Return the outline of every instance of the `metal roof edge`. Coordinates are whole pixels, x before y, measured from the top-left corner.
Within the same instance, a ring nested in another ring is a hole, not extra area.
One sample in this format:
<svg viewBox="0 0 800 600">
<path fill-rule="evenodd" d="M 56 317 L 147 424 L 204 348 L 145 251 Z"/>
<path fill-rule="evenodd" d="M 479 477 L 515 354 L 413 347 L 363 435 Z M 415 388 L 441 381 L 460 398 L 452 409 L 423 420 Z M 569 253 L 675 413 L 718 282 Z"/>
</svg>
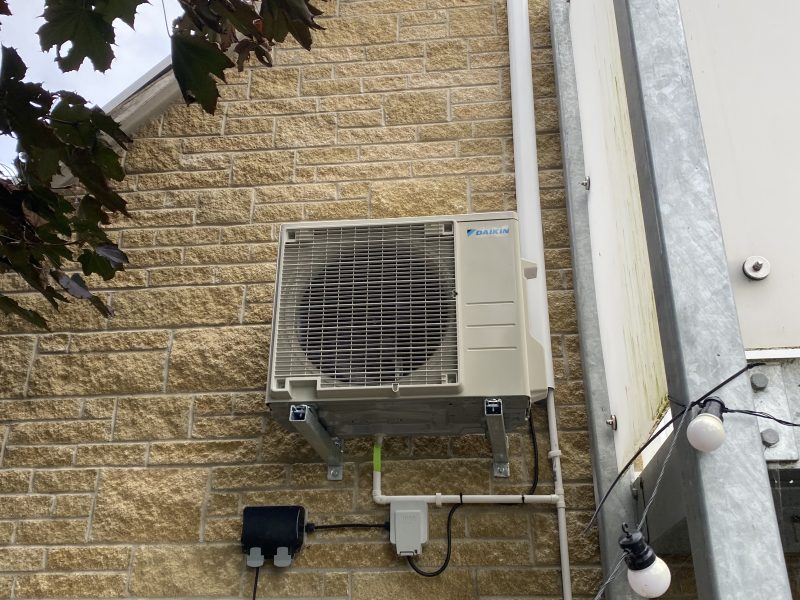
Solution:
<svg viewBox="0 0 800 600">
<path fill-rule="evenodd" d="M 172 74 L 172 65 L 171 56 L 167 56 L 120 93 L 104 105 L 102 109 L 118 121 L 125 132 L 132 135 L 143 125 L 163 112 L 171 104 L 179 100 L 181 96 L 179 88 Z"/>
</svg>

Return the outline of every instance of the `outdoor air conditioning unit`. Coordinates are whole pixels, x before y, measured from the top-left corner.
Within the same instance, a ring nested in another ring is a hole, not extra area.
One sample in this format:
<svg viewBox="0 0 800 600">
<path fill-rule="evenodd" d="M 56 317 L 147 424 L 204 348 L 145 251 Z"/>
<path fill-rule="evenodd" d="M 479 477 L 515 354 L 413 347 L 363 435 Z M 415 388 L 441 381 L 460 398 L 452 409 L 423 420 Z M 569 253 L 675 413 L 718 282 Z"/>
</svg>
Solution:
<svg viewBox="0 0 800 600">
<path fill-rule="evenodd" d="M 517 215 L 511 212 L 435 217 L 286 224 L 281 228 L 279 260 L 267 400 L 276 421 L 301 432 L 332 465 L 333 438 L 379 434 L 454 435 L 486 431 L 494 425 L 513 428 L 523 423 L 532 401 L 545 398 L 547 392 L 543 345 L 529 335 L 526 319 L 525 277 L 536 276 L 536 265 L 524 264 L 520 257 Z"/>
</svg>

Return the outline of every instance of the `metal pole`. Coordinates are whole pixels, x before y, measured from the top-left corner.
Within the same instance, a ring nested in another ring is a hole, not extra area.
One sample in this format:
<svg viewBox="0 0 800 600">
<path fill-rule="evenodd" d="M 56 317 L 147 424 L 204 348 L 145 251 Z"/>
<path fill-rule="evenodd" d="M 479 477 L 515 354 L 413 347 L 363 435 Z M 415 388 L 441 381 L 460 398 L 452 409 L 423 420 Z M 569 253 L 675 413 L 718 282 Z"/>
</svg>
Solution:
<svg viewBox="0 0 800 600">
<path fill-rule="evenodd" d="M 615 0 L 621 47 L 661 337 L 670 394 L 681 403 L 695 398 L 746 364 L 730 282 L 722 236 L 682 24 L 678 0 Z M 757 422 L 753 418 L 731 416 L 724 420 L 728 438 L 723 446 L 709 455 L 692 450 L 682 435 L 678 448 L 694 567 L 699 598 L 726 600 L 762 598 L 790 600 L 791 594 Z M 753 409 L 752 393 L 743 376 L 718 392 L 730 407 Z"/>
</svg>

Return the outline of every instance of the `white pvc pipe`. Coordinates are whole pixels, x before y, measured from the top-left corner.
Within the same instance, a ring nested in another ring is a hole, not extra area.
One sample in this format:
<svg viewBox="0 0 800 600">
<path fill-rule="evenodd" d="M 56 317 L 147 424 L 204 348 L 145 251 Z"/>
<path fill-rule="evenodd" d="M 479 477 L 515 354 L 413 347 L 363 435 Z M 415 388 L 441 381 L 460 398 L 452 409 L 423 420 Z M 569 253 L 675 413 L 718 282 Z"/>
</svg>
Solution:
<svg viewBox="0 0 800 600">
<path fill-rule="evenodd" d="M 522 258 L 535 263 L 541 275 L 527 281 L 528 319 L 533 336 L 543 345 L 546 359 L 546 379 L 548 387 L 547 408 L 551 450 L 549 456 L 553 464 L 555 495 L 560 500 L 556 503 L 558 524 L 563 600 L 572 600 L 572 595 L 565 506 L 553 388 L 554 382 L 545 271 L 535 127 L 535 117 L 528 0 L 507 0 L 507 6 L 515 175 L 515 186 Z"/>
<path fill-rule="evenodd" d="M 559 448 L 554 395 L 554 389 L 548 389 L 547 404 L 548 424 L 551 450 L 549 456 L 552 461 L 554 477 L 554 491 L 561 501 L 556 505 L 558 526 L 563 599 L 572 600 L 571 577 L 568 544 L 568 534 L 566 518 L 566 508 L 564 497 L 563 479 L 561 469 L 561 452 Z"/>
<path fill-rule="evenodd" d="M 562 501 L 562 497 L 555 494 L 545 495 L 520 495 L 472 494 L 451 494 L 405 495 L 399 496 L 383 495 L 381 489 L 381 472 L 373 470 L 373 485 L 372 498 L 375 503 L 384 505 L 397 501 L 420 501 L 439 506 L 447 504 L 557 504 Z"/>
<path fill-rule="evenodd" d="M 554 388 L 554 381 L 545 271 L 535 127 L 535 117 L 528 7 L 528 0 L 507 0 L 508 25 L 515 181 L 515 187 L 520 234 L 521 258 L 536 263 L 538 270 L 538 276 L 527 280 L 527 301 L 529 326 L 533 337 L 544 346 L 547 387 Z"/>
</svg>

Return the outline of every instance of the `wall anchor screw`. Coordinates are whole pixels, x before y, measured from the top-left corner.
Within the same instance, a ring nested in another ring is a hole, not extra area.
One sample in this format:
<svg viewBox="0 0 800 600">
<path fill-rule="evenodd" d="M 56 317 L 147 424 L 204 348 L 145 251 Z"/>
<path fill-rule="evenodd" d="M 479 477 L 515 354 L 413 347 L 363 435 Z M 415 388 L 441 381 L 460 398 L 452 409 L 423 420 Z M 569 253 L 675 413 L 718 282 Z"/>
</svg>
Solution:
<svg viewBox="0 0 800 600">
<path fill-rule="evenodd" d="M 613 431 L 616 431 L 618 426 L 617 416 L 612 414 L 610 418 L 605 421 L 607 425 L 611 427 Z"/>
<path fill-rule="evenodd" d="M 591 183 L 590 178 L 591 177 L 586 176 L 585 179 L 579 184 L 582 186 L 588 191 L 590 188 Z"/>
</svg>

